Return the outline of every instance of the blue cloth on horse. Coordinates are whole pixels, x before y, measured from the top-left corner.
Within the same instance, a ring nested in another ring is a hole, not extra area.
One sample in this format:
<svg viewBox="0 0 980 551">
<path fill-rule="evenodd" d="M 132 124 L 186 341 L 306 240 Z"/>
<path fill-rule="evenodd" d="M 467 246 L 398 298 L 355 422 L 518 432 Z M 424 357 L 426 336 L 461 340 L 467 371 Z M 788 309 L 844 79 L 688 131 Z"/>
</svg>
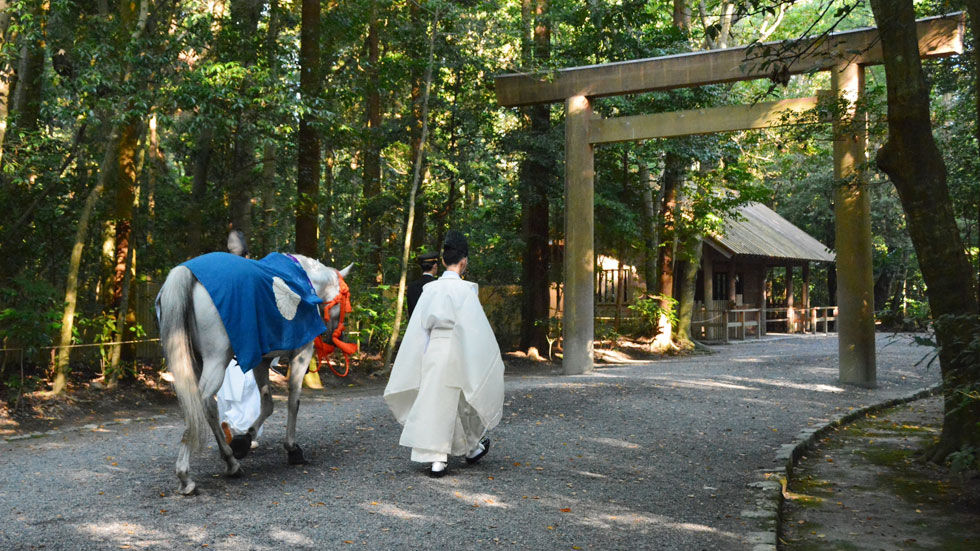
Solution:
<svg viewBox="0 0 980 551">
<path fill-rule="evenodd" d="M 245 373 L 259 364 L 263 355 L 273 350 L 289 350 L 302 347 L 327 330 L 316 305 L 323 302 L 316 294 L 308 277 L 297 261 L 281 253 L 272 253 L 257 261 L 222 252 L 215 252 L 200 256 L 183 263 L 206 288 L 220 315 L 238 362 Z"/>
</svg>

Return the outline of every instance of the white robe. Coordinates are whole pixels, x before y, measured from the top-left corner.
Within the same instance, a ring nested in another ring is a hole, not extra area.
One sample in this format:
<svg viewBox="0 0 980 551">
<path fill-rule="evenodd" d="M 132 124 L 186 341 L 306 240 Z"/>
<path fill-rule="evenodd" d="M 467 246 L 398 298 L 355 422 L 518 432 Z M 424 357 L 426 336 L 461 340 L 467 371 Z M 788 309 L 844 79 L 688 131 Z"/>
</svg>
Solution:
<svg viewBox="0 0 980 551">
<path fill-rule="evenodd" d="M 504 393 L 504 367 L 492 329 L 480 304 L 477 284 L 464 281 L 454 272 L 447 270 L 440 279 L 426 285 L 406 329 L 405 335 L 395 360 L 383 397 L 397 419 L 404 426 L 399 444 L 413 449 L 412 460 L 422 462 L 445 461 L 447 455 L 463 455 L 473 449 L 486 431 L 496 426 L 501 419 Z"/>
<path fill-rule="evenodd" d="M 216 395 L 219 413 L 219 420 L 228 423 L 232 433 L 237 435 L 245 433 L 257 419 L 261 411 L 261 396 L 252 370 L 244 373 L 237 361 L 233 359 L 226 368 L 223 383 Z M 260 427 L 256 436 L 262 435 L 262 427 Z"/>
</svg>

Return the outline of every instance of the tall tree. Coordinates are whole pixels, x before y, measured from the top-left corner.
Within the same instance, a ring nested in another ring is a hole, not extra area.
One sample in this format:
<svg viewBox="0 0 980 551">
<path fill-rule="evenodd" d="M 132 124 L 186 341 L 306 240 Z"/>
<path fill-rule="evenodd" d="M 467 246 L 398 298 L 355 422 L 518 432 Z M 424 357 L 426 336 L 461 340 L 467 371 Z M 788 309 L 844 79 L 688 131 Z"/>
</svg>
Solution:
<svg viewBox="0 0 980 551">
<path fill-rule="evenodd" d="M 361 220 L 361 234 L 368 241 L 369 255 L 368 268 L 374 271 L 375 282 L 379 284 L 383 281 L 383 241 L 382 227 L 379 220 L 380 214 L 379 202 L 381 193 L 381 131 L 382 117 L 380 75 L 380 45 L 379 28 L 381 24 L 377 0 L 370 0 L 368 31 L 365 44 L 367 52 L 367 81 L 365 93 L 365 120 L 366 124 L 363 151 L 363 184 Z"/>
<path fill-rule="evenodd" d="M 550 106 L 546 104 L 537 104 L 524 109 L 523 113 L 528 133 L 528 149 L 521 165 L 519 190 L 521 202 L 522 235 L 525 246 L 522 265 L 521 324 L 520 347 L 525 351 L 533 347 L 540 351 L 548 348 L 548 320 L 550 297 L 549 209 L 550 183 L 555 174 L 553 157 L 550 153 L 548 135 L 551 129 Z M 523 11 L 526 15 L 525 25 L 531 25 L 531 40 L 523 41 L 523 57 L 527 66 L 546 65 L 551 58 L 551 31 L 548 0 L 523 0 Z"/>
<path fill-rule="evenodd" d="M 930 115 L 929 88 L 923 74 L 915 29 L 915 14 L 912 0 L 872 0 L 871 5 L 880 34 L 887 89 L 888 138 L 876 155 L 877 166 L 889 176 L 897 190 L 906 216 L 908 228 L 926 285 L 929 305 L 934 320 L 940 365 L 942 373 L 945 412 L 941 437 L 931 456 L 935 460 L 943 460 L 951 453 L 967 447 L 980 449 L 980 400 L 968 398 L 980 388 L 980 361 L 969 348 L 971 340 L 980 340 L 980 321 L 977 308 L 976 285 L 951 206 L 945 163 L 933 137 Z"/>
<path fill-rule="evenodd" d="M 298 145 L 296 223 L 296 252 L 316 259 L 318 251 L 318 205 L 320 170 L 320 143 L 316 123 L 320 86 L 320 52 L 319 43 L 320 21 L 320 0 L 302 0 L 302 14 L 300 40 L 300 93 L 305 107 L 299 121 Z"/>
<path fill-rule="evenodd" d="M 440 12 L 438 5 L 434 12 L 428 47 L 427 63 L 424 75 L 423 88 L 421 98 L 421 122 L 419 147 L 415 152 L 413 163 L 412 179 L 409 193 L 406 224 L 401 259 L 401 266 L 393 327 L 386 350 L 384 366 L 386 370 L 390 369 L 392 358 L 400 332 L 401 315 L 406 286 L 409 260 L 412 244 L 413 229 L 416 197 L 422 178 L 422 168 L 428 131 L 429 104 L 434 65 L 434 49 L 435 37 L 438 31 Z"/>
<path fill-rule="evenodd" d="M 230 168 L 229 191 L 230 223 L 233 228 L 243 231 L 248 238 L 252 238 L 251 225 L 251 213 L 252 195 L 256 180 L 255 139 L 254 122 L 255 114 L 250 101 L 245 101 L 242 108 L 237 109 L 233 143 L 232 164 Z M 239 47 L 231 51 L 245 72 L 237 93 L 249 100 L 250 89 L 255 86 L 249 72 L 258 61 L 258 51 L 252 37 L 256 35 L 265 0 L 233 0 L 230 4 L 231 25 L 229 29 L 233 43 Z"/>
<path fill-rule="evenodd" d="M 657 272 L 659 276 L 657 291 L 660 296 L 660 308 L 663 313 L 658 320 L 657 332 L 652 345 L 655 350 L 664 351 L 673 347 L 673 334 L 671 322 L 666 313 L 673 309 L 673 299 L 675 256 L 677 245 L 677 204 L 678 188 L 682 185 L 684 176 L 687 170 L 687 162 L 685 158 L 673 152 L 668 152 L 665 157 L 664 170 L 661 178 L 662 202 L 659 215 L 662 225 L 662 236 L 658 253 Z"/>
<path fill-rule="evenodd" d="M 8 125 L 8 118 L 11 86 L 11 82 L 15 75 L 13 66 L 7 60 L 5 55 L 0 55 L 0 165 L 2 167 L 3 153 L 3 146 Z M 8 33 L 12 16 L 8 0 L 0 0 L 0 54 L 4 52 L 10 43 L 13 33 Z"/>
<path fill-rule="evenodd" d="M 45 62 L 45 40 L 47 16 L 49 7 L 48 1 L 32 0 L 25 3 L 19 19 L 21 30 L 18 34 L 20 46 L 15 72 L 10 83 L 10 100 L 7 106 L 7 126 L 4 136 L 3 149 L 10 157 L 11 149 L 16 148 L 25 135 L 37 130 L 42 98 L 42 87 Z"/>
<path fill-rule="evenodd" d="M 973 28 L 973 65 L 975 69 L 980 66 L 980 31 L 980 0 L 966 0 L 967 11 Z M 974 123 L 974 139 L 978 148 L 977 155 L 980 159 L 980 77 L 974 71 L 973 80 L 974 87 L 973 92 L 975 107 L 975 115 L 977 119 Z M 980 250 L 978 250 L 977 273 L 977 284 L 976 291 L 978 302 L 978 309 L 980 309 Z M 977 188 L 977 221 L 978 241 L 980 243 L 980 186 Z"/>
</svg>

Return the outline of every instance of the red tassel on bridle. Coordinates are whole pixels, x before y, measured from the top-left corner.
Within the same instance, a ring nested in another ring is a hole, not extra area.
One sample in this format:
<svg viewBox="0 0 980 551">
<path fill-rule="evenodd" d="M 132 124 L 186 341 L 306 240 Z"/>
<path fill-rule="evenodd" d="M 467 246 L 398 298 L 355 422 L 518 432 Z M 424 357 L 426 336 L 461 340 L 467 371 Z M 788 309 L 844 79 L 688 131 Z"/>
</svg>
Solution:
<svg viewBox="0 0 980 551">
<path fill-rule="evenodd" d="M 331 319 L 331 311 L 333 307 L 339 304 L 340 308 L 338 323 L 331 336 L 331 342 L 324 342 L 319 335 L 314 341 L 315 349 L 318 360 L 317 365 L 326 362 L 335 375 L 343 378 L 349 374 L 351 355 L 358 349 L 356 344 L 344 342 L 341 338 L 344 328 L 345 314 L 352 311 L 349 288 L 338 270 L 340 291 L 330 302 L 325 305 L 323 312 L 324 323 L 329 326 Z M 340 349 L 344 356 L 346 369 L 342 375 L 334 367 L 329 358 L 335 349 Z"/>
</svg>

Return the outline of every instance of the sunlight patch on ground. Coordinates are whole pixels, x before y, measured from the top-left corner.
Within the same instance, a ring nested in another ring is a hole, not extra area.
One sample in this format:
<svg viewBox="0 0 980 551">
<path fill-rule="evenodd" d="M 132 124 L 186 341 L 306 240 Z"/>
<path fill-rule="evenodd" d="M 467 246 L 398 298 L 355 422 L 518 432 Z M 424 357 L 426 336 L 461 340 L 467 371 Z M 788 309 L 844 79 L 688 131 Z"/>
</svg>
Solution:
<svg viewBox="0 0 980 551">
<path fill-rule="evenodd" d="M 312 539 L 304 534 L 292 531 L 288 531 L 280 528 L 273 528 L 269 533 L 271 538 L 277 541 L 292 545 L 313 546 L 314 542 Z"/>
<path fill-rule="evenodd" d="M 682 388 L 691 388 L 695 389 L 700 388 L 738 390 L 761 390 L 757 387 L 753 387 L 723 382 L 707 379 L 682 379 L 661 377 L 657 377 L 653 380 L 659 380 L 669 384 L 670 386 Z"/>
<path fill-rule="evenodd" d="M 79 526 L 79 531 L 88 535 L 95 541 L 113 541 L 121 548 L 126 545 L 136 548 L 150 547 L 154 548 L 161 547 L 170 547 L 173 541 L 171 536 L 143 525 L 124 522 L 101 521 L 97 523 L 87 523 Z M 194 538 L 188 533 L 188 538 L 196 541 L 200 538 Z"/>
<path fill-rule="evenodd" d="M 379 514 L 404 520 L 423 519 L 428 518 L 424 515 L 418 514 L 404 509 L 394 504 L 388 503 L 381 503 L 374 501 L 372 502 L 359 504 L 361 508 L 368 511 L 373 514 Z"/>
<path fill-rule="evenodd" d="M 452 492 L 453 497 L 463 502 L 476 507 L 490 507 L 508 509 L 512 507 L 508 504 L 500 501 L 497 496 L 490 494 L 474 492 L 468 492 L 457 489 Z"/>
<path fill-rule="evenodd" d="M 795 383 L 783 380 L 747 378 L 743 377 L 726 376 L 725 378 L 736 381 L 750 383 L 775 386 L 779 387 L 820 392 L 824 392 L 837 393 L 844 392 L 843 388 L 837 386 L 822 384 L 813 384 Z"/>
<path fill-rule="evenodd" d="M 81 483 L 91 482 L 94 479 L 103 479 L 111 477 L 110 473 L 92 471 L 87 469 L 80 469 L 78 470 L 65 470 L 62 474 L 67 476 L 68 480 Z"/>
<path fill-rule="evenodd" d="M 689 532 L 708 533 L 736 540 L 740 537 L 734 533 L 717 529 L 704 524 L 685 522 L 678 522 L 662 516 L 627 511 L 619 515 L 607 514 L 583 518 L 583 523 L 599 528 L 618 529 L 628 526 L 652 527 L 656 526 L 668 529 Z"/>
<path fill-rule="evenodd" d="M 634 443 L 622 440 L 610 438 L 599 437 L 597 438 L 586 438 L 585 440 L 616 447 L 628 449 L 640 449 L 639 445 Z"/>
<path fill-rule="evenodd" d="M 585 471 L 573 471 L 580 475 L 590 478 L 609 478 L 607 475 Z"/>
</svg>

